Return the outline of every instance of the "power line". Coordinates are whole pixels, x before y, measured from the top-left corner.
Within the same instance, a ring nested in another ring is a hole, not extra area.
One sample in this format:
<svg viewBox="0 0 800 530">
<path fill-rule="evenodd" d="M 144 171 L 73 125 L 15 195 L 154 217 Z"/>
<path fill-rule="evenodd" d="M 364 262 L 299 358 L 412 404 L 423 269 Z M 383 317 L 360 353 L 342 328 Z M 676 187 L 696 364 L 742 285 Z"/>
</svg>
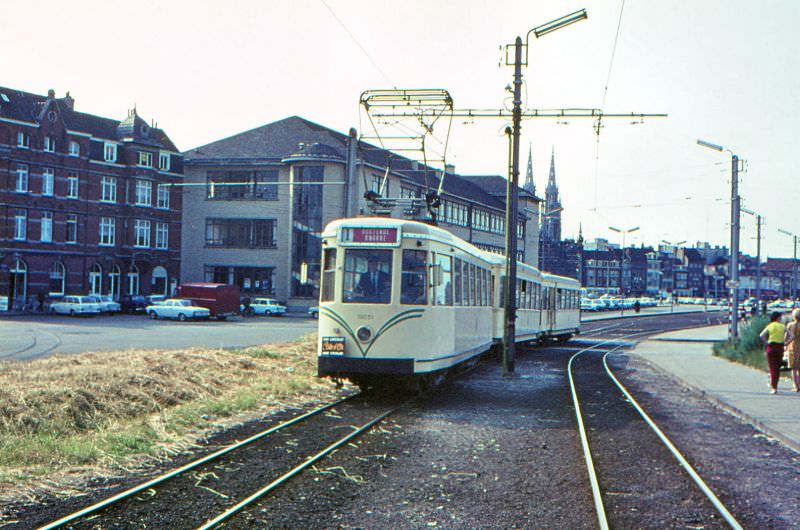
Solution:
<svg viewBox="0 0 800 530">
<path fill-rule="evenodd" d="M 354 35 L 328 4 L 325 0 L 321 0 L 322 3 L 328 10 L 334 18 L 345 31 L 383 77 L 389 85 L 395 87 L 395 86 L 383 70 L 356 38 Z"/>
</svg>

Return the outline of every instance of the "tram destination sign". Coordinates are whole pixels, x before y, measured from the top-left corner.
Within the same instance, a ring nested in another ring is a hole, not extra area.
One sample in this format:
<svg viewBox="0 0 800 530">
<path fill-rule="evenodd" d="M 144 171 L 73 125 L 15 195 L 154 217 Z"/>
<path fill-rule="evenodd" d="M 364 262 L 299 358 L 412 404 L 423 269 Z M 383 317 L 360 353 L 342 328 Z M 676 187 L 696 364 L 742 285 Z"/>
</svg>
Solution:
<svg viewBox="0 0 800 530">
<path fill-rule="evenodd" d="M 400 227 L 342 227 L 340 232 L 339 239 L 340 244 L 348 246 L 398 246 L 400 243 Z"/>
</svg>

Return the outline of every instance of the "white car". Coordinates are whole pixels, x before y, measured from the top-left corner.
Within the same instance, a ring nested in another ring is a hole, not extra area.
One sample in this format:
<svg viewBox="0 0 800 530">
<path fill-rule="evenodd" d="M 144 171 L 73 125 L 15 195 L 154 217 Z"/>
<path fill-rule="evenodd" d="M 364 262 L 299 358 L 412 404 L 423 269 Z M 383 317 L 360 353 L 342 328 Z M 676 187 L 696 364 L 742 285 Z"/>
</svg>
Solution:
<svg viewBox="0 0 800 530">
<path fill-rule="evenodd" d="M 101 305 L 94 300 L 95 297 L 85 296 L 66 296 L 61 300 L 50 304 L 50 310 L 52 313 L 65 314 L 72 316 L 85 315 L 95 315 L 101 313 Z"/>
<path fill-rule="evenodd" d="M 210 318 L 210 310 L 206 308 L 197 306 L 190 300 L 184 299 L 168 299 L 153 305 L 148 305 L 145 309 L 146 314 L 152 319 L 165 318 L 173 318 L 182 321 L 189 319 L 206 319 Z"/>
<path fill-rule="evenodd" d="M 248 307 L 241 306 L 241 310 L 244 314 L 255 315 L 264 315 L 268 316 L 275 315 L 281 315 L 286 312 L 287 308 L 276 300 L 271 298 L 254 298 Z"/>
<path fill-rule="evenodd" d="M 121 305 L 113 300 L 112 296 L 104 295 L 91 295 L 87 298 L 90 298 L 101 307 L 101 313 L 106 313 L 110 314 L 119 313 L 121 310 Z"/>
</svg>

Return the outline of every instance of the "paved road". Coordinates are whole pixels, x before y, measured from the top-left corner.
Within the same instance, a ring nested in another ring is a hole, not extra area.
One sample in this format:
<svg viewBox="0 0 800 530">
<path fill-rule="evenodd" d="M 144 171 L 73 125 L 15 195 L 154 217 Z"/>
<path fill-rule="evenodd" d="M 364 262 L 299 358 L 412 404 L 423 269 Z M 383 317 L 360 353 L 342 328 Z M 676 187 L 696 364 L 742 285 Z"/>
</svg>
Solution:
<svg viewBox="0 0 800 530">
<path fill-rule="evenodd" d="M 309 318 L 285 317 L 258 317 L 247 319 L 235 318 L 223 322 L 213 321 L 183 322 L 159 320 L 154 321 L 140 315 L 125 315 L 76 318 L 61 316 L 46 315 L 0 319 L 0 359 L 24 360 L 54 354 L 74 354 L 89 351 L 125 350 L 133 348 L 156 349 L 171 349 L 193 347 L 239 347 L 295 340 L 316 330 L 317 321 Z"/>
</svg>

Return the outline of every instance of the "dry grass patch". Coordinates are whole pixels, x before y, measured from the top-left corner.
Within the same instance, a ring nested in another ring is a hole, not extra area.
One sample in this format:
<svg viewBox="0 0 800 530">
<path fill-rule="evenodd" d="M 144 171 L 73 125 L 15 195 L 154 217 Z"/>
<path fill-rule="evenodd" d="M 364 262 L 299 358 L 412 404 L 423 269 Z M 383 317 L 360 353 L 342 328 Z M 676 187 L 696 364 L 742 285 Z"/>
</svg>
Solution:
<svg viewBox="0 0 800 530">
<path fill-rule="evenodd" d="M 19 494 L 17 486 L 42 487 L 41 478 L 66 477 L 78 474 L 112 474 L 166 457 L 191 446 L 193 442 L 215 429 L 279 407 L 332 396 L 333 384 L 315 377 L 316 338 L 312 335 L 296 343 L 275 344 L 232 351 L 199 349 L 170 351 L 138 350 L 92 353 L 73 356 L 59 356 L 27 362 L 3 362 L 0 371 L 0 497 L 9 500 L 9 493 Z"/>
</svg>

